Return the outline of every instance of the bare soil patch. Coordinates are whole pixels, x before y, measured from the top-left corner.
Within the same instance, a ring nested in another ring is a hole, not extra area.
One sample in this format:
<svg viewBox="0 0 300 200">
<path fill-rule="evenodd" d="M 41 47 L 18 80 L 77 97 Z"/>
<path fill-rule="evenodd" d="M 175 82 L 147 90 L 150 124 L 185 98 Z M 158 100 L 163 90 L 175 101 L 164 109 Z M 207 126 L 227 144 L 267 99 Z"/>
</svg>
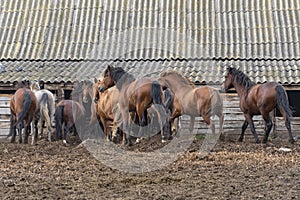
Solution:
<svg viewBox="0 0 300 200">
<path fill-rule="evenodd" d="M 287 133 L 265 144 L 255 144 L 252 136 L 247 137 L 243 143 L 236 142 L 236 136 L 228 138 L 224 141 L 219 141 L 212 151 L 207 157 L 199 158 L 198 151 L 202 139 L 195 140 L 189 149 L 176 161 L 165 168 L 150 172 L 138 174 L 127 173 L 107 167 L 92 156 L 83 146 L 77 147 L 78 141 L 73 141 L 70 146 L 66 146 L 59 142 L 49 142 L 43 139 L 39 141 L 37 145 L 12 144 L 3 138 L 0 142 L 0 199 L 7 199 L 119 199 L 281 199 L 300 199 L 300 141 L 293 145 L 288 143 Z M 158 137 L 130 148 L 136 151 L 150 151 L 160 145 Z M 290 152 L 280 151 L 282 147 L 290 149 Z"/>
</svg>

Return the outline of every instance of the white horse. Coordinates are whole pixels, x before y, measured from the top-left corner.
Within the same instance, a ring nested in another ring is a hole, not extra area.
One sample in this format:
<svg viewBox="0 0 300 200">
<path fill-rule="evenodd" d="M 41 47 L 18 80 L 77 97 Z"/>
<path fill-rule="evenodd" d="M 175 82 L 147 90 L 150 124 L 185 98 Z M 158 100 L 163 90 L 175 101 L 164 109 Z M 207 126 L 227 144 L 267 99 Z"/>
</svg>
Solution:
<svg viewBox="0 0 300 200">
<path fill-rule="evenodd" d="M 51 141 L 52 126 L 54 126 L 55 103 L 54 95 L 48 90 L 44 89 L 41 90 L 38 82 L 37 81 L 33 81 L 30 86 L 31 89 L 34 93 L 37 99 L 38 104 L 36 113 L 34 123 L 35 128 L 39 127 L 41 134 L 41 138 L 43 134 L 43 125 L 46 121 L 47 126 L 48 136 L 48 140 Z"/>
</svg>

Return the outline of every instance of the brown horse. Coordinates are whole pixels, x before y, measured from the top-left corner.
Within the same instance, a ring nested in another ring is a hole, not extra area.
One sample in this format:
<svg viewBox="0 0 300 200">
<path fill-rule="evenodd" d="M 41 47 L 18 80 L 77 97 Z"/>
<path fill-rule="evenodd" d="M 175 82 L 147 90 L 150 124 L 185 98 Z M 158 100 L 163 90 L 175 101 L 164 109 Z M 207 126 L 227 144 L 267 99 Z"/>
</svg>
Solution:
<svg viewBox="0 0 300 200">
<path fill-rule="evenodd" d="M 212 120 L 211 121 L 211 116 L 217 115 L 219 118 L 219 126 L 220 134 L 222 133 L 223 119 L 224 119 L 223 112 L 223 103 L 222 98 L 219 93 L 217 89 L 210 87 L 206 86 L 198 88 L 195 88 L 194 84 L 191 83 L 191 81 L 184 77 L 179 73 L 175 71 L 168 71 L 160 73 L 159 82 L 164 86 L 170 88 L 175 95 L 175 100 L 173 104 L 174 108 L 170 117 L 171 123 L 176 118 L 184 114 L 190 115 L 190 127 L 189 129 L 192 133 L 194 126 L 194 121 L 196 116 L 202 116 L 203 120 L 209 125 L 211 129 L 213 134 L 215 134 L 215 126 Z M 172 127 L 172 132 L 174 132 L 174 127 Z"/>
<path fill-rule="evenodd" d="M 223 84 L 223 89 L 227 92 L 230 88 L 234 88 L 237 92 L 240 99 L 240 108 L 245 116 L 245 120 L 242 126 L 242 131 L 238 141 L 243 141 L 245 131 L 249 123 L 250 125 L 250 129 L 254 136 L 256 143 L 260 142 L 256 132 L 252 118 L 255 115 L 261 115 L 265 122 L 265 134 L 263 139 L 263 143 L 267 142 L 270 131 L 272 127 L 272 121 L 269 113 L 276 108 L 280 111 L 285 121 L 285 125 L 288 130 L 290 143 L 294 143 L 294 141 L 291 130 L 290 119 L 292 116 L 292 112 L 289 106 L 288 98 L 283 86 L 275 82 L 269 82 L 262 84 L 258 85 L 251 81 L 248 76 L 241 71 L 235 68 L 227 67 L 227 75 L 225 76 L 225 80 Z"/>
<path fill-rule="evenodd" d="M 130 145 L 129 130 L 130 121 L 129 112 L 136 112 L 138 119 L 140 128 L 139 129 L 138 137 L 141 137 L 141 127 L 147 125 L 147 109 L 153 104 L 159 105 L 163 106 L 162 89 L 161 85 L 155 80 L 151 78 L 147 77 L 142 78 L 137 80 L 130 74 L 125 71 L 120 67 L 114 67 L 108 66 L 104 72 L 103 77 L 102 84 L 99 88 L 99 91 L 102 92 L 115 85 L 120 92 L 119 103 L 120 108 L 123 122 L 123 130 L 126 134 L 127 141 L 123 140 L 123 144 L 126 142 Z M 162 131 L 162 139 L 164 138 L 164 134 Z"/>
<path fill-rule="evenodd" d="M 31 123 L 34 118 L 36 110 L 37 104 L 37 100 L 34 93 L 30 90 L 27 88 L 23 87 L 18 89 L 13 96 L 10 101 L 11 120 L 10 121 L 10 131 L 9 135 L 11 135 L 11 143 L 15 142 L 16 133 L 16 129 L 18 130 L 19 138 L 19 143 L 22 143 L 22 130 L 24 126 L 24 122 L 25 122 L 24 137 L 24 143 L 28 143 L 28 139 L 30 131 Z M 32 140 L 32 144 L 33 144 L 38 141 L 37 140 L 37 132 L 35 129 L 34 134 Z"/>
<path fill-rule="evenodd" d="M 82 120 L 85 115 L 85 110 L 83 106 L 78 102 L 73 100 L 62 100 L 57 104 L 55 112 L 56 138 L 57 139 L 63 139 L 64 144 L 67 144 L 67 135 L 71 130 L 75 134 L 77 134 L 75 123 L 81 120 Z M 62 135 L 62 128 L 64 124 L 64 132 Z"/>
</svg>

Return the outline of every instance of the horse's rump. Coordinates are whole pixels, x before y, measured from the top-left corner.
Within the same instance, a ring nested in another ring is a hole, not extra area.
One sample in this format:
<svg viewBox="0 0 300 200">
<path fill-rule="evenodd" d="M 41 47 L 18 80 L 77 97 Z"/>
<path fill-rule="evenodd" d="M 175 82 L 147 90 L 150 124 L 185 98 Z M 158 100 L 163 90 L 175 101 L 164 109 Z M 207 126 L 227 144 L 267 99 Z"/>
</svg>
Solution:
<svg viewBox="0 0 300 200">
<path fill-rule="evenodd" d="M 210 105 L 210 109 L 208 110 L 208 114 L 209 112 L 212 117 L 214 115 L 221 116 L 223 112 L 223 100 L 219 92 L 216 88 L 210 87 L 209 86 L 211 100 L 209 101 L 211 102 Z"/>
<path fill-rule="evenodd" d="M 31 93 L 26 89 L 21 89 L 23 94 L 23 98 L 19 97 L 19 93 L 21 93 L 17 91 L 15 96 L 14 98 L 16 109 L 17 118 L 17 122 L 20 123 L 25 119 L 27 120 L 29 113 L 32 108 L 31 108 L 33 105 L 35 110 L 35 105 L 33 101 Z M 23 102 L 20 102 L 21 101 Z"/>
</svg>

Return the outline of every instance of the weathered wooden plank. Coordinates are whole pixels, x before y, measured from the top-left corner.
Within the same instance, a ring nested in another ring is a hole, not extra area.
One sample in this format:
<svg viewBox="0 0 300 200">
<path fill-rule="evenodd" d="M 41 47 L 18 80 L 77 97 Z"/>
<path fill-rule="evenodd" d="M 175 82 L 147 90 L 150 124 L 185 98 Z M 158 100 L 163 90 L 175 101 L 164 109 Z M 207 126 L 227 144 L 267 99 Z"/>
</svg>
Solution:
<svg viewBox="0 0 300 200">
<path fill-rule="evenodd" d="M 0 108 L 0 115 L 10 115 L 11 114 L 10 109 L 11 108 Z"/>
</svg>

